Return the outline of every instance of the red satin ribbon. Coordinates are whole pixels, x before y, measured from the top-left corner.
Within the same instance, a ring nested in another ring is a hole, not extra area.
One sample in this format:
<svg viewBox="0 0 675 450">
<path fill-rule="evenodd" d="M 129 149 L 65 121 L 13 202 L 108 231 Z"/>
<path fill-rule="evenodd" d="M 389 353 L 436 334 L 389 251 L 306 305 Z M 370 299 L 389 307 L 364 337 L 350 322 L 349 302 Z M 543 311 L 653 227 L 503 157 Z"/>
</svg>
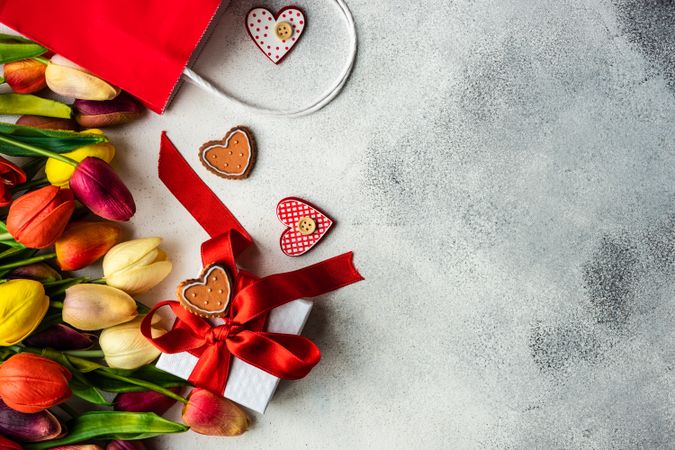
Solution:
<svg viewBox="0 0 675 450">
<path fill-rule="evenodd" d="M 228 317 L 222 320 L 223 324 L 214 326 L 207 320 L 190 313 L 175 301 L 165 301 L 158 304 L 150 311 L 141 324 L 141 331 L 157 348 L 166 353 L 188 352 L 200 358 L 188 381 L 195 385 L 219 393 L 223 392 L 227 381 L 232 355 L 279 378 L 296 379 L 304 377 L 320 361 L 320 351 L 314 343 L 303 336 L 268 332 L 263 331 L 267 316 L 272 309 L 300 298 L 312 297 L 335 290 L 363 279 L 352 263 L 353 254 L 349 252 L 296 271 L 271 275 L 260 279 L 237 268 L 235 257 L 252 243 L 252 239 L 232 214 L 189 166 L 163 132 L 160 153 L 159 171 L 160 179 L 210 235 L 211 239 L 203 243 L 201 251 L 204 265 L 216 262 L 227 267 L 234 280 L 234 290 Z M 176 316 L 176 322 L 172 330 L 160 337 L 154 339 L 151 334 L 152 318 L 158 309 L 168 305 Z"/>
</svg>

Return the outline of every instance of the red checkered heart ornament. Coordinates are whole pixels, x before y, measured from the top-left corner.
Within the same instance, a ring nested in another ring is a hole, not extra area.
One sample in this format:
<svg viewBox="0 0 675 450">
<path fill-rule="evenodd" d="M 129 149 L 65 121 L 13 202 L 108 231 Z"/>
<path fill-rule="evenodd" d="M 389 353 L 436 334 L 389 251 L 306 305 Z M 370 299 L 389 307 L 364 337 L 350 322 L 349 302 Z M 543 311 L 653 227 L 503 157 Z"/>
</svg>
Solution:
<svg viewBox="0 0 675 450">
<path fill-rule="evenodd" d="M 306 201 L 295 197 L 289 197 L 281 200 L 277 206 L 277 215 L 280 221 L 288 227 L 282 234 L 280 240 L 280 245 L 282 252 L 289 256 L 299 256 L 305 254 L 319 242 L 335 222 L 324 213 Z"/>
<path fill-rule="evenodd" d="M 267 9 L 258 7 L 249 11 L 246 17 L 246 28 L 250 36 L 259 48 L 270 60 L 276 64 L 280 63 L 294 47 L 303 33 L 306 25 L 306 20 L 304 14 L 298 7 L 288 6 L 279 11 L 276 17 Z"/>
</svg>

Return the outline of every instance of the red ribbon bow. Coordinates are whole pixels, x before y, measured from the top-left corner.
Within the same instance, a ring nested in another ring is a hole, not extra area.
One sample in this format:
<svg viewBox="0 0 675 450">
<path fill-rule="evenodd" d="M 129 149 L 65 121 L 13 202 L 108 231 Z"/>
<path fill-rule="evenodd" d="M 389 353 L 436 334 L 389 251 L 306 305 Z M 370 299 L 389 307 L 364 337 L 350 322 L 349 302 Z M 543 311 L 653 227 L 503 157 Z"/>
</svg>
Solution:
<svg viewBox="0 0 675 450">
<path fill-rule="evenodd" d="M 219 393 L 223 392 L 227 381 L 232 355 L 279 378 L 296 379 L 304 377 L 320 361 L 320 351 L 312 341 L 302 336 L 290 334 L 263 332 L 268 313 L 273 309 L 296 299 L 316 296 L 362 280 L 352 261 L 353 254 L 349 252 L 296 271 L 271 275 L 260 279 L 237 268 L 235 257 L 254 242 L 231 213 L 190 167 L 163 132 L 160 152 L 159 171 L 160 179 L 212 237 L 201 245 L 202 261 L 205 266 L 215 262 L 227 267 L 234 281 L 234 288 L 228 316 L 216 327 L 208 320 L 188 312 L 176 301 L 161 301 L 150 311 L 141 324 L 141 331 L 157 348 L 166 353 L 178 353 L 187 351 L 200 358 L 188 381 L 195 385 Z M 168 305 L 177 317 L 172 331 L 153 339 L 151 332 L 152 318 L 158 309 Z"/>
</svg>

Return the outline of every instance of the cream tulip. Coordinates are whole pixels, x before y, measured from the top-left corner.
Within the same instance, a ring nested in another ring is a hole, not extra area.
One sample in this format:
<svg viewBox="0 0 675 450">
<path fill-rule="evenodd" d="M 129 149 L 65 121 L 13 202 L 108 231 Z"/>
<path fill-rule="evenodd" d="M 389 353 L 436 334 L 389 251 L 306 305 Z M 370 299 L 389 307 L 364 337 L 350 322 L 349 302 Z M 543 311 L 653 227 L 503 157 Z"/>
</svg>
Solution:
<svg viewBox="0 0 675 450">
<path fill-rule="evenodd" d="M 140 328 L 142 316 L 132 321 L 108 328 L 101 333 L 99 341 L 100 346 L 105 356 L 106 363 L 112 368 L 127 369 L 135 369 L 150 363 L 160 355 L 160 351 L 142 335 Z M 154 315 L 152 323 L 152 335 L 154 339 L 168 332 L 158 324 L 161 319 Z"/>
<path fill-rule="evenodd" d="M 104 277 L 108 285 L 125 291 L 130 294 L 139 294 L 147 291 L 157 285 L 171 272 L 172 266 L 165 253 L 157 247 L 161 244 L 161 238 L 154 237 L 133 240 L 121 243 L 113 247 L 105 256 L 103 262 Z"/>
<path fill-rule="evenodd" d="M 90 72 L 59 55 L 55 55 L 51 59 L 46 69 L 45 74 L 46 83 L 50 90 L 61 95 L 78 99 L 91 100 L 110 100 L 116 97 L 120 93 L 120 89 L 112 85 L 92 74 Z"/>
<path fill-rule="evenodd" d="M 137 307 L 135 301 L 126 293 L 113 287 L 95 284 L 79 284 L 66 289 L 62 313 L 63 320 L 74 327 L 83 330 L 97 330 L 107 328 L 133 320 L 137 315 Z"/>
</svg>

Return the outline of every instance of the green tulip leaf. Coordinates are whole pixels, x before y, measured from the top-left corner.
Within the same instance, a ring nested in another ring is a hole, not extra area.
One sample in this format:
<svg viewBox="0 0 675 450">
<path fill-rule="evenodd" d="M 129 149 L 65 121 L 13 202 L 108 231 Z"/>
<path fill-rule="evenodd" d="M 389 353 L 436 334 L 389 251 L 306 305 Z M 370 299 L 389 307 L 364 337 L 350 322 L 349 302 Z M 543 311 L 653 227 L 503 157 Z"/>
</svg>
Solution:
<svg viewBox="0 0 675 450">
<path fill-rule="evenodd" d="M 57 153 L 64 153 L 72 151 L 83 146 L 108 142 L 108 138 L 104 135 L 73 132 L 74 131 L 40 129 L 35 127 L 23 126 L 0 122 L 0 134 L 3 138 L 17 141 L 20 144 L 27 144 L 39 147 Z M 0 153 L 12 156 L 25 156 L 30 157 L 35 155 L 34 153 L 3 141 L 0 144 Z"/>
<path fill-rule="evenodd" d="M 72 114 L 72 108 L 64 103 L 28 94 L 17 94 L 11 93 L 9 94 L 0 94 L 0 114 L 9 115 L 33 115 L 69 119 Z"/>
<path fill-rule="evenodd" d="M 69 386 L 74 395 L 85 401 L 96 405 L 105 406 L 111 406 L 111 403 L 105 399 L 100 391 L 87 383 L 81 382 L 78 378 L 74 377 L 69 384 Z"/>
<path fill-rule="evenodd" d="M 41 55 L 48 50 L 44 47 L 39 45 L 28 40 L 14 36 L 3 34 L 0 37 L 0 64 L 3 64 L 15 61 L 27 59 Z"/>
<path fill-rule="evenodd" d="M 189 385 L 189 383 L 185 380 L 163 371 L 157 368 L 153 365 L 147 365 L 135 370 L 109 369 L 103 369 L 109 373 L 113 373 L 123 378 L 130 378 L 136 380 L 141 380 L 163 388 L 169 388 Z M 87 375 L 87 379 L 95 386 L 107 392 L 119 393 L 147 391 L 149 389 L 129 381 L 107 377 L 95 372 Z"/>
<path fill-rule="evenodd" d="M 136 440 L 150 438 L 165 434 L 186 432 L 189 427 L 163 418 L 153 413 L 141 413 L 110 411 L 91 411 L 83 414 L 69 423 L 69 434 L 64 438 L 42 442 L 24 444 L 25 450 L 41 450 L 93 440 Z"/>
</svg>

